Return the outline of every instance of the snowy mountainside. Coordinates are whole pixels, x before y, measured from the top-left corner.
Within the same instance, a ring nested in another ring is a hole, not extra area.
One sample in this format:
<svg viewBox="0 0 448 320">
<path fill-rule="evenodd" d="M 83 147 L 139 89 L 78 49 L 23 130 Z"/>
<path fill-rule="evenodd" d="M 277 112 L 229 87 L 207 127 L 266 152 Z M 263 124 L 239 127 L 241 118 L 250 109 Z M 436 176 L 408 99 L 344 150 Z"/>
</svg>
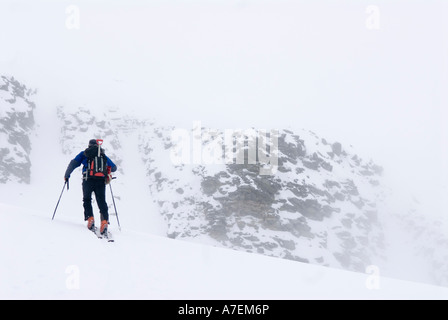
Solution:
<svg viewBox="0 0 448 320">
<path fill-rule="evenodd" d="M 312 132 L 304 131 L 299 134 L 284 129 L 279 133 L 278 170 L 275 175 L 263 176 L 258 175 L 259 164 L 176 164 L 170 160 L 170 151 L 175 142 L 170 139 L 173 128 L 159 126 L 148 120 L 132 120 L 129 116 L 118 116 L 118 110 L 111 110 L 95 116 L 87 109 L 80 109 L 74 113 L 66 113 L 61 106 L 58 111 L 62 130 L 61 141 L 64 154 L 72 154 L 92 136 L 102 137 L 105 141 L 106 153 L 121 163 L 121 158 L 126 156 L 121 149 L 124 144 L 138 143 L 144 171 L 141 178 L 146 179 L 150 195 L 167 224 L 167 237 L 203 241 L 228 248 L 352 270 L 363 271 L 371 262 L 370 257 L 383 247 L 383 236 L 377 215 L 376 204 L 380 197 L 379 181 L 382 169 L 371 162 L 365 162 L 352 153 L 348 153 L 339 143 L 329 143 Z M 134 131 L 139 139 L 133 142 L 127 138 Z M 126 177 L 126 167 L 119 172 Z M 204 147 L 211 141 L 201 141 Z M 201 128 L 205 137 L 206 128 Z"/>
<path fill-rule="evenodd" d="M 77 150 L 81 151 L 87 147 L 85 141 L 89 141 L 93 137 L 100 137 L 107 141 L 108 148 L 104 148 L 107 153 L 107 155 L 114 159 L 114 160 L 122 174 L 121 158 L 115 153 L 115 150 L 119 150 L 121 146 L 118 136 L 121 132 L 121 128 L 115 121 L 112 110 L 109 110 L 108 114 L 108 118 L 100 117 L 94 115 L 87 109 L 80 108 L 78 112 L 74 114 L 65 114 L 62 107 L 57 107 L 57 115 L 61 122 L 61 134 L 60 141 L 63 153 L 71 156 Z M 124 124 L 126 124 L 126 120 L 124 120 Z"/>
<path fill-rule="evenodd" d="M 143 161 L 138 148 L 139 132 L 135 129 L 149 125 L 146 121 L 140 121 L 123 114 L 117 108 L 110 108 L 103 110 L 84 108 L 76 109 L 76 112 L 67 112 L 65 107 L 59 106 L 57 110 L 57 117 L 61 129 L 59 142 L 67 163 L 87 147 L 87 142 L 93 138 L 100 138 L 104 140 L 103 148 L 107 156 L 111 158 L 118 168 L 114 175 L 117 179 L 113 181 L 114 189 L 113 195 L 118 207 L 123 209 L 122 213 L 132 217 L 134 227 L 140 230 L 159 235 L 166 235 L 166 227 L 163 218 L 153 206 L 148 197 L 149 193 L 143 166 Z M 121 211 L 114 206 L 113 202 L 109 197 L 108 204 L 110 214 L 115 215 L 115 210 Z M 72 173 L 71 180 L 75 181 L 82 178 L 79 170 Z"/>
<path fill-rule="evenodd" d="M 3 77 L 0 89 L 0 112 L 5 116 L 0 123 L 1 141 L 0 185 L 4 190 L 0 203 L 35 203 L 35 207 L 52 213 L 67 164 L 76 154 L 85 149 L 90 138 L 103 138 L 106 153 L 118 166 L 117 179 L 113 181 L 114 196 L 122 224 L 140 232 L 313 264 L 364 272 L 367 266 L 375 263 L 385 272 L 387 263 L 406 252 L 406 257 L 387 276 L 414 280 L 416 271 L 418 281 L 447 286 L 446 253 L 447 238 L 445 222 L 437 222 L 424 215 L 425 207 L 412 212 L 413 204 L 401 203 L 391 206 L 385 201 L 391 191 L 383 181 L 385 169 L 370 161 L 362 160 L 351 146 L 324 138 L 308 130 L 278 130 L 278 168 L 273 175 L 260 175 L 260 162 L 248 163 L 249 155 L 248 150 L 243 156 L 244 164 L 215 163 L 209 164 L 194 161 L 194 154 L 187 163 L 174 163 L 172 156 L 177 141 L 173 137 L 174 127 L 159 125 L 156 120 L 137 118 L 120 107 L 78 106 L 54 106 L 54 117 L 48 118 L 51 108 L 47 108 L 42 116 L 43 104 L 39 104 L 38 95 L 12 78 Z M 225 148 L 225 135 L 220 130 L 194 127 L 184 130 L 192 147 L 198 140 L 203 151 L 201 158 L 210 150 L 218 151 L 217 145 Z M 70 193 L 63 196 L 59 215 L 73 214 L 82 225 L 82 197 L 80 189 L 81 174 L 77 171 L 72 174 Z M 115 227 L 115 209 L 108 190 L 108 201 L 112 221 L 111 227 Z M 55 159 L 50 171 L 48 165 L 48 150 L 56 151 Z M 404 270 L 419 264 L 421 268 L 407 276 Z M 257 145 L 260 140 L 251 141 L 249 137 L 242 149 L 251 144 Z M 394 251 L 390 249 L 397 241 L 397 234 L 403 235 Z M 30 198 L 37 189 L 40 198 Z"/>
<path fill-rule="evenodd" d="M 31 147 L 30 136 L 35 123 L 33 113 L 36 106 L 32 99 L 36 91 L 28 88 L 12 77 L 1 76 L 0 79 L 0 183 L 6 183 L 7 181 L 30 182 L 31 162 L 30 157 Z"/>
<path fill-rule="evenodd" d="M 375 217 L 375 199 L 370 196 L 376 192 L 377 186 L 369 182 L 373 177 L 366 178 L 357 173 L 338 176 L 333 173 L 344 170 L 339 164 L 350 166 L 346 161 L 347 154 L 334 155 L 330 144 L 322 144 L 319 138 L 311 133 L 304 131 L 298 134 L 288 131 L 280 131 L 279 144 L 279 166 L 276 175 L 259 176 L 260 164 L 198 165 L 173 165 L 171 170 L 157 169 L 157 165 L 151 164 L 148 171 L 151 179 L 157 186 L 157 192 L 162 214 L 168 217 L 169 225 L 168 236 L 175 238 L 192 238 L 207 235 L 226 247 L 300 261 L 347 268 L 353 270 L 363 270 L 373 249 L 381 244 L 381 229 Z M 358 189 L 366 189 L 370 193 L 360 194 Z M 309 144 L 315 149 L 311 152 L 306 149 Z M 190 182 L 195 181 L 196 186 Z"/>
<path fill-rule="evenodd" d="M 175 240 L 126 228 L 121 233 L 115 230 L 115 243 L 109 243 L 98 239 L 70 214 L 61 215 L 52 221 L 46 211 L 39 211 L 25 203 L 15 206 L 0 203 L 0 243 L 14 245 L 0 245 L 0 299 L 64 300 L 111 299 L 189 300 L 193 299 L 210 300 L 263 300 L 354 299 L 358 300 L 371 299 L 448 299 L 448 289 L 431 285 L 406 281 L 285 260 L 201 244 Z M 162 312 L 176 314 L 178 308 Z"/>
</svg>

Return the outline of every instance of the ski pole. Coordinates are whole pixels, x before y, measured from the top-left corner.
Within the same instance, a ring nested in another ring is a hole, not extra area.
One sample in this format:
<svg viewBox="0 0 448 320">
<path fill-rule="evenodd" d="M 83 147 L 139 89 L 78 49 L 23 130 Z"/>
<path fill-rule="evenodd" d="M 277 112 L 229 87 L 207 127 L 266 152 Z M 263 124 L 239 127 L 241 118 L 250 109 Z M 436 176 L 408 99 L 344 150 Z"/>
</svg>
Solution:
<svg viewBox="0 0 448 320">
<path fill-rule="evenodd" d="M 56 211 L 58 207 L 60 200 L 64 191 L 66 184 L 67 186 L 67 190 L 69 189 L 69 185 L 68 178 L 65 182 L 61 192 L 60 196 L 56 205 L 56 207 L 53 214 L 52 219 L 53 220 L 55 216 Z"/>
<path fill-rule="evenodd" d="M 112 198 L 115 211 L 115 212 L 117 219 L 118 227 L 121 233 L 121 227 L 119 221 L 118 214 L 115 203 L 114 198 L 113 192 L 112 190 L 111 183 L 109 183 L 111 194 Z M 116 179 L 114 176 L 112 179 Z"/>
</svg>

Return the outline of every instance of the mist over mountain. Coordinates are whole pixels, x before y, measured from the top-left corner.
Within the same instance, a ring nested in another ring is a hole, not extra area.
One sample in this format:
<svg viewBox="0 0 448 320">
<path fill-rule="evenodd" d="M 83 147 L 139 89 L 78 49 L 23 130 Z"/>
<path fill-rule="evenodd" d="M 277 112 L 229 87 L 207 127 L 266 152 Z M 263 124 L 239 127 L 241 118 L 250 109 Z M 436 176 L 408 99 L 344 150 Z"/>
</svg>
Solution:
<svg viewBox="0 0 448 320">
<path fill-rule="evenodd" d="M 443 232 L 445 222 L 435 220 L 429 215 L 425 215 L 425 208 L 409 196 L 410 201 L 398 204 L 384 178 L 388 170 L 371 159 L 362 159 L 356 152 L 356 146 L 351 146 L 305 129 L 295 131 L 283 128 L 272 131 L 265 137 L 272 139 L 276 136 L 278 144 L 265 149 L 261 147 L 264 137 L 258 127 L 234 132 L 231 140 L 226 140 L 226 132 L 220 129 L 203 127 L 199 121 L 184 131 L 183 140 L 175 134 L 180 128 L 158 123 L 156 118 L 142 118 L 120 106 L 56 105 L 49 109 L 39 104 L 38 93 L 12 77 L 2 76 L 0 81 L 0 111 L 2 115 L 0 126 L 0 150 L 2 158 L 0 169 L 0 183 L 7 185 L 11 183 L 39 186 L 43 181 L 32 181 L 33 173 L 49 170 L 43 162 L 32 159 L 44 158 L 48 151 L 48 143 L 43 136 L 50 136 L 49 132 L 57 132 L 57 136 L 52 135 L 51 152 L 55 154 L 61 172 L 50 170 L 46 178 L 55 185 L 56 194 L 65 167 L 74 155 L 85 148 L 91 138 L 104 139 L 105 152 L 118 166 L 115 194 L 117 206 L 125 211 L 133 210 L 136 218 L 146 222 L 148 216 L 158 216 L 162 222 L 156 232 L 169 238 L 196 242 L 306 263 L 361 272 L 373 264 L 385 275 L 444 286 L 448 286 L 447 253 L 448 238 Z M 136 199 L 147 199 L 154 205 L 148 206 L 126 199 L 132 193 Z M 259 174 L 266 165 L 261 159 L 271 159 L 270 174 Z M 53 121 L 49 123 L 48 110 L 54 110 Z M 230 163 L 226 157 L 230 149 L 234 157 Z M 184 143 L 184 150 L 179 150 L 179 142 Z M 71 181 L 78 181 L 74 171 Z M 147 225 L 148 233 L 156 227 Z M 255 146 L 257 152 L 253 154 L 250 146 Z"/>
</svg>

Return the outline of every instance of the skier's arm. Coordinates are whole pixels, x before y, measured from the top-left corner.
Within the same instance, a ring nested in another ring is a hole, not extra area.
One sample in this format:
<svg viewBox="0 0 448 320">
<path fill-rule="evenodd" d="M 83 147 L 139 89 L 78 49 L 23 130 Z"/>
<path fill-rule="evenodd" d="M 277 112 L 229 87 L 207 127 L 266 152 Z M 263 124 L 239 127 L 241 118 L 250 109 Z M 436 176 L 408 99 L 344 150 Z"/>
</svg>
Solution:
<svg viewBox="0 0 448 320">
<path fill-rule="evenodd" d="M 75 169 L 80 166 L 82 162 L 83 152 L 82 152 L 76 156 L 73 160 L 71 160 L 66 170 L 64 177 L 66 180 L 69 179 L 71 174 L 74 170 Z"/>
<path fill-rule="evenodd" d="M 107 166 L 111 167 L 111 172 L 115 172 L 117 170 L 117 166 L 111 161 L 113 160 L 110 160 L 110 158 L 106 156 L 107 164 Z"/>
</svg>

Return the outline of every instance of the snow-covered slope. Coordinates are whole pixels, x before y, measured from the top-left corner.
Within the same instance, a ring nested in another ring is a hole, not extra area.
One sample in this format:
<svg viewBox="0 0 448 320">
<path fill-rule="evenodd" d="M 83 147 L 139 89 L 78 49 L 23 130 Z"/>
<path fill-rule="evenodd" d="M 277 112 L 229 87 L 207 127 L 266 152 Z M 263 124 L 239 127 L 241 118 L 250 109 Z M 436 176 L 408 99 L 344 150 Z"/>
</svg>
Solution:
<svg viewBox="0 0 448 320">
<path fill-rule="evenodd" d="M 235 164 L 174 163 L 171 157 L 176 143 L 170 135 L 175 128 L 160 126 L 149 120 L 137 120 L 116 109 L 94 112 L 92 108 L 83 108 L 67 111 L 61 106 L 58 110 L 62 131 L 61 139 L 63 152 L 68 155 L 74 154 L 83 147 L 90 136 L 102 137 L 106 142 L 106 152 L 119 164 L 121 177 L 134 179 L 126 183 L 137 195 L 150 194 L 155 206 L 141 206 L 141 217 L 155 209 L 165 219 L 168 237 L 194 240 L 251 252 L 361 271 L 369 264 L 371 256 L 382 243 L 382 235 L 376 205 L 380 196 L 379 180 L 382 168 L 371 162 L 367 163 L 339 143 L 331 143 L 306 130 L 296 134 L 287 130 L 280 130 L 278 141 L 278 168 L 273 175 L 263 176 L 259 174 L 260 165 L 247 163 Z M 199 144 L 206 150 L 211 144 L 224 145 L 224 133 L 218 134 L 211 140 L 208 128 L 200 128 Z M 131 174 L 127 171 L 139 167 L 142 171 Z M 126 150 L 133 147 L 137 152 L 132 153 Z M 200 155 L 202 161 L 207 151 L 203 151 Z M 144 185 L 135 185 L 144 180 Z M 130 165 L 126 161 L 137 161 Z"/>
<path fill-rule="evenodd" d="M 81 150 L 92 135 L 105 138 L 107 151 L 121 166 L 119 177 L 115 182 L 118 204 L 132 212 L 134 224 L 143 230 L 168 237 L 310 263 L 362 272 L 371 264 L 379 265 L 389 276 L 441 285 L 447 284 L 443 252 L 438 245 L 444 242 L 443 223 L 437 232 L 429 223 L 423 228 L 401 230 L 413 223 L 418 226 L 423 209 L 413 212 L 414 204 L 396 200 L 392 191 L 383 181 L 383 168 L 358 156 L 353 147 L 329 141 L 310 131 L 280 130 L 278 144 L 278 170 L 273 176 L 259 176 L 260 164 L 213 164 L 195 163 L 191 154 L 191 164 L 174 163 L 171 157 L 176 142 L 171 135 L 176 128 L 158 125 L 157 121 L 135 117 L 118 108 L 102 108 L 58 107 L 58 118 L 62 129 L 61 146 L 67 156 Z M 214 140 L 210 140 L 210 128 L 194 128 L 185 131 L 194 144 L 194 134 L 201 133 L 199 141 L 204 150 L 214 143 L 220 146 L 224 144 L 222 131 L 214 135 Z M 423 231 L 428 235 L 420 244 L 414 243 Z"/>
<path fill-rule="evenodd" d="M 116 210 L 124 231 L 121 237 L 126 239 L 129 233 L 152 239 L 169 238 L 267 256 L 334 268 L 356 271 L 362 276 L 373 264 L 382 274 L 393 278 L 446 285 L 446 251 L 441 250 L 446 242 L 443 224 L 436 231 L 429 217 L 423 226 L 418 212 L 410 212 L 408 204 L 403 202 L 394 207 L 385 202 L 390 191 L 383 182 L 383 169 L 372 161 L 365 161 L 359 157 L 351 146 L 329 140 L 307 130 L 279 130 L 278 147 L 278 168 L 274 175 L 259 176 L 260 164 L 206 164 L 202 163 L 180 164 L 173 162 L 171 156 L 175 142 L 172 138 L 173 126 L 161 125 L 154 120 L 138 117 L 118 106 L 78 105 L 50 106 L 36 95 L 31 117 L 37 124 L 32 131 L 26 122 L 15 125 L 16 130 L 26 137 L 29 145 L 27 179 L 19 179 L 6 167 L 0 168 L 5 180 L 0 186 L 0 203 L 5 204 L 4 224 L 26 225 L 26 233 L 37 234 L 43 238 L 42 246 L 52 247 L 45 242 L 52 240 L 52 230 L 65 226 L 59 224 L 67 220 L 83 234 L 81 180 L 80 170 L 74 172 L 70 181 L 70 190 L 64 192 L 52 227 L 36 222 L 34 216 L 51 217 L 63 184 L 62 178 L 69 161 L 85 147 L 90 138 L 103 138 L 105 151 L 119 167 L 116 178 L 106 192 L 111 215 L 111 227 L 116 229 Z M 0 105 L 11 119 L 21 117 L 23 110 L 15 106 L 20 100 L 0 100 Z M 222 134 L 214 135 L 214 142 L 207 128 L 200 128 L 203 135 L 201 146 L 206 150 L 210 145 L 222 143 Z M 8 140 L 2 140 L 0 146 L 8 154 L 18 148 Z M 10 220 L 8 213 L 18 211 L 26 217 L 19 221 Z M 12 163 L 21 163 L 21 157 L 13 157 Z M 79 241 L 74 231 L 72 242 Z M 192 130 L 186 133 L 193 139 Z M 112 187 L 116 206 L 112 201 Z"/>
<path fill-rule="evenodd" d="M 27 206 L 15 206 L 0 204 L 0 271 L 0 299 L 200 299 L 204 300 L 223 299 L 228 300 L 289 299 L 448 299 L 448 288 L 439 287 L 387 278 L 375 273 L 364 274 L 269 257 L 172 239 L 141 232 L 125 227 L 121 232 L 112 227 L 117 242 L 109 243 L 98 239 L 81 224 L 75 214 L 61 213 L 52 221 L 47 212 L 37 211 Z"/>
</svg>

